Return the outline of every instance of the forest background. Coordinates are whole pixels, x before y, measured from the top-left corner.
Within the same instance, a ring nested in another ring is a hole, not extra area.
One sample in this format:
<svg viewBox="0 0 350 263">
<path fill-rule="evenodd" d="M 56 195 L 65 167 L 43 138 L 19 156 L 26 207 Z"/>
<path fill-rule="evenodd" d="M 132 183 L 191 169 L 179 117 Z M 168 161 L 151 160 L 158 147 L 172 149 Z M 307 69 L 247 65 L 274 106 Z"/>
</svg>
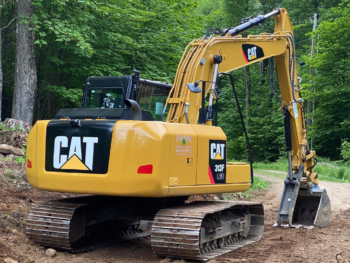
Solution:
<svg viewBox="0 0 350 263">
<path fill-rule="evenodd" d="M 80 107 L 85 79 L 89 76 L 107 76 L 130 75 L 133 67 L 139 70 L 143 78 L 173 82 L 179 60 L 186 45 L 192 40 L 203 36 L 207 28 L 225 28 L 239 25 L 242 18 L 270 12 L 273 8 L 282 7 L 287 8 L 292 21 L 297 52 L 297 62 L 305 65 L 297 67 L 302 80 L 302 97 L 311 104 L 309 130 L 309 139 L 318 154 L 334 160 L 349 160 L 350 118 L 350 83 L 349 78 L 350 56 L 350 0 L 186 0 L 107 0 L 99 2 L 87 0 L 0 0 L 0 120 L 11 117 L 21 119 L 33 123 L 37 120 L 51 119 L 60 108 Z M 271 94 L 268 69 L 263 62 L 235 71 L 233 75 L 253 151 L 253 159 L 260 161 L 274 161 L 285 155 L 283 117 L 280 111 L 280 101 Z M 228 139 L 228 158 L 239 160 L 247 159 L 246 143 L 231 88 L 223 82 L 220 95 L 219 125 L 224 129 Z M 262 26 L 250 30 L 248 34 L 258 34 L 262 32 L 273 32 L 274 20 L 269 18 Z M 313 31 L 314 14 L 317 14 L 317 30 Z M 315 42 L 315 54 L 312 54 L 312 38 Z M 274 84 L 278 87 L 276 76 Z"/>
</svg>

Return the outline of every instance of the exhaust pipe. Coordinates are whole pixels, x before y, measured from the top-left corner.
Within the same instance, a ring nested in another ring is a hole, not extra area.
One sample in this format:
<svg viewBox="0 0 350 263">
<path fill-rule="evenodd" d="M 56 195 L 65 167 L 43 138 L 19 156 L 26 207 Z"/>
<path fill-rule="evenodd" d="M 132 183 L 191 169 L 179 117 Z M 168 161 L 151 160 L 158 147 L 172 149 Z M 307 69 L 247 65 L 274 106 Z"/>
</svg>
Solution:
<svg viewBox="0 0 350 263">
<path fill-rule="evenodd" d="M 142 114 L 141 109 L 139 105 L 136 101 L 127 99 L 124 100 L 125 105 L 133 111 L 133 120 L 141 121 L 142 119 Z"/>
</svg>

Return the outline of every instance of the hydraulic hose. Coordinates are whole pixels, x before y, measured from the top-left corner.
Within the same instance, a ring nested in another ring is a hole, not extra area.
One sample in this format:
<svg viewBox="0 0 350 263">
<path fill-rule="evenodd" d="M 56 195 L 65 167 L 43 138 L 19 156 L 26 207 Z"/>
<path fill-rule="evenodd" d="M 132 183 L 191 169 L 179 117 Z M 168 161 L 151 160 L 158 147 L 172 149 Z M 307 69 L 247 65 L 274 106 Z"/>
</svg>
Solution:
<svg viewBox="0 0 350 263">
<path fill-rule="evenodd" d="M 253 168 L 252 164 L 253 162 L 252 157 L 251 148 L 248 137 L 245 125 L 239 103 L 238 98 L 234 84 L 233 77 L 228 73 L 224 72 L 220 72 L 219 75 L 225 75 L 229 76 L 235 99 L 240 117 L 242 125 L 244 132 L 247 145 L 249 153 L 250 166 L 251 176 L 251 183 L 250 187 L 252 187 L 254 183 Z"/>
</svg>

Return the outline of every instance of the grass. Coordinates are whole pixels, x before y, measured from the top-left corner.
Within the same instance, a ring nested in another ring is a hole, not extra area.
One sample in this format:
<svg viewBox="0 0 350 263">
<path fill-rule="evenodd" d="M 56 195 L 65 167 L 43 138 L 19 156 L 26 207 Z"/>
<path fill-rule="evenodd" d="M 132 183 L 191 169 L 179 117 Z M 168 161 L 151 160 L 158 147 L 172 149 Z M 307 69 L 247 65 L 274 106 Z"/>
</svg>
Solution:
<svg viewBox="0 0 350 263">
<path fill-rule="evenodd" d="M 15 131 L 23 132 L 23 131 L 20 126 L 16 126 L 15 128 L 11 128 L 8 126 L 2 123 L 1 122 L 0 120 L 0 131 L 3 132 L 17 132 Z M 31 129 L 26 129 L 27 132 L 31 131 L 29 130 Z"/>
<path fill-rule="evenodd" d="M 0 176 L 0 183 L 6 183 L 4 184 L 11 187 L 24 188 L 30 188 L 30 187 L 26 180 L 26 176 L 25 174 L 17 175 L 15 170 L 11 169 L 5 169 L 5 171 Z"/>
<path fill-rule="evenodd" d="M 288 169 L 288 162 L 286 161 L 282 161 L 278 160 L 280 161 L 267 163 L 263 162 L 253 162 L 253 168 L 255 169 L 264 170 L 268 170 L 285 171 L 285 173 Z"/>
<path fill-rule="evenodd" d="M 350 181 L 350 165 L 342 161 L 333 161 L 333 162 L 326 158 L 318 157 L 318 162 L 314 169 L 316 173 L 318 173 L 320 181 L 329 181 L 336 182 L 349 183 Z M 254 167 L 255 171 L 259 172 L 263 174 L 270 175 L 280 178 L 285 178 L 287 174 L 288 164 L 287 160 L 282 160 L 284 161 L 279 160 L 279 161 L 271 163 L 267 163 L 259 162 L 255 163 L 253 167 Z M 280 174 L 267 171 L 265 170 L 271 170 L 285 172 L 285 174 Z"/>
<path fill-rule="evenodd" d="M 268 182 L 260 178 L 256 177 L 254 177 L 254 183 L 253 187 L 249 188 L 246 192 L 238 193 L 226 193 L 222 194 L 222 198 L 225 200 L 233 200 L 242 199 L 251 198 L 253 194 L 260 191 L 265 189 L 269 186 L 270 182 Z"/>
</svg>

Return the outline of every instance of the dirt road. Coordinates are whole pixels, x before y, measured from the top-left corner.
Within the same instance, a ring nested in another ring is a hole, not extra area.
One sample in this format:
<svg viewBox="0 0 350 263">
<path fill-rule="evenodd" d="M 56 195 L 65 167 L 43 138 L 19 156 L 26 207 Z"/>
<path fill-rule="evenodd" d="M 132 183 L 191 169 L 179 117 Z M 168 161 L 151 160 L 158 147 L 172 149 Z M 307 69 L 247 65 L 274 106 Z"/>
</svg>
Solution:
<svg viewBox="0 0 350 263">
<path fill-rule="evenodd" d="M 283 180 L 269 176 L 257 175 L 272 183 L 268 189 L 252 199 L 261 201 L 264 205 L 266 216 L 265 231 L 261 241 L 229 253 L 210 261 L 211 263 L 226 262 L 307 262 L 350 262 L 350 184 L 345 184 L 326 182 L 321 182 L 321 187 L 326 187 L 332 203 L 332 215 L 330 223 L 325 229 L 300 229 L 278 228 L 271 227 L 276 221 L 278 207 L 283 187 Z M 68 253 L 59 252 L 55 258 L 46 257 L 44 253 L 45 249 L 29 241 L 24 233 L 25 219 L 31 202 L 50 199 L 61 198 L 62 194 L 51 193 L 30 189 L 24 189 L 0 187 L 0 262 L 8 257 L 20 262 L 57 263 L 69 262 L 78 263 L 104 262 L 102 263 L 115 262 L 127 263 L 154 262 L 163 263 L 184 261 L 173 261 L 169 259 L 160 259 L 152 253 L 149 238 L 117 244 L 112 246 L 98 249 L 86 253 L 73 255 Z"/>
</svg>

